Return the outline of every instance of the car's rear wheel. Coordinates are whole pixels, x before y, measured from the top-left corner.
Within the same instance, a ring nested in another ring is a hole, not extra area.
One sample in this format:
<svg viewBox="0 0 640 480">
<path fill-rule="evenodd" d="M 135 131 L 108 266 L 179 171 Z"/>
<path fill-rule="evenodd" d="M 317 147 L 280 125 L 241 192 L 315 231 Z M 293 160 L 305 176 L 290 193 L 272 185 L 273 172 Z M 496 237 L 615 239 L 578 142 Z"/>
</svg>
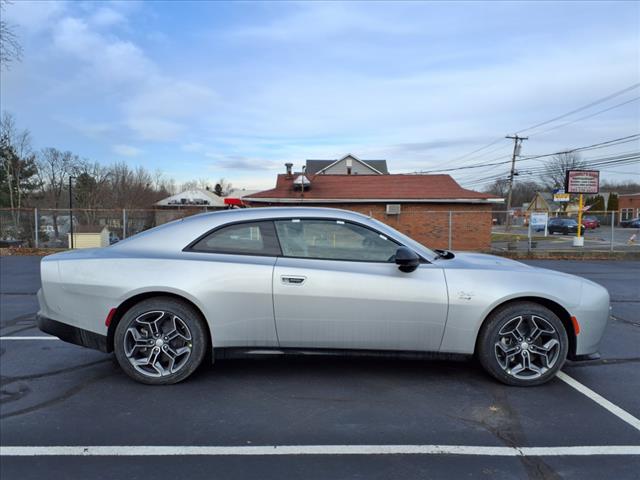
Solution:
<svg viewBox="0 0 640 480">
<path fill-rule="evenodd" d="M 478 357 L 483 367 L 498 380 L 509 385 L 524 386 L 540 385 L 550 380 L 565 362 L 568 350 L 568 336 L 563 324 L 556 314 L 544 306 L 531 302 L 515 302 L 493 312 L 483 326 L 478 339 Z"/>
<path fill-rule="evenodd" d="M 180 382 L 192 374 L 201 363 L 207 350 L 208 340 L 201 315 L 188 303 L 169 297 L 155 297 L 140 302 L 128 310 L 117 325 L 114 337 L 114 348 L 116 357 L 122 369 L 133 379 L 146 384 L 162 385 Z"/>
</svg>

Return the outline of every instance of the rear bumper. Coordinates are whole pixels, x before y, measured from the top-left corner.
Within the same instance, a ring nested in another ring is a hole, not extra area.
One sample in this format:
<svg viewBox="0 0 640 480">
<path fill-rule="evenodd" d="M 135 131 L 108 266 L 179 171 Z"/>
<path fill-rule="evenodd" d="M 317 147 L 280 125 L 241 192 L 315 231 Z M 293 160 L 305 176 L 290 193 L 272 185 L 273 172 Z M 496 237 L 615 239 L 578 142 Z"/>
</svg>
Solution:
<svg viewBox="0 0 640 480">
<path fill-rule="evenodd" d="M 57 337 L 66 342 L 102 351 L 106 353 L 110 351 L 108 347 L 107 337 L 93 332 L 69 325 L 49 318 L 38 313 L 36 320 L 38 328 L 43 332 Z"/>
</svg>

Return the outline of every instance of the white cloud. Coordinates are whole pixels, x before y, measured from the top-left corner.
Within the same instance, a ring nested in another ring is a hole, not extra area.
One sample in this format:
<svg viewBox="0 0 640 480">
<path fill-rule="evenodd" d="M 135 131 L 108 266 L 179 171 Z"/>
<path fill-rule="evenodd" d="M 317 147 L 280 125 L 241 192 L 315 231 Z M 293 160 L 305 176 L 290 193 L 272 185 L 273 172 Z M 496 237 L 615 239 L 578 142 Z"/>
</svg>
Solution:
<svg viewBox="0 0 640 480">
<path fill-rule="evenodd" d="M 141 140 L 160 141 L 171 141 L 179 139 L 182 133 L 186 130 L 186 126 L 177 122 L 151 116 L 134 116 L 126 119 L 126 124 Z"/>
<path fill-rule="evenodd" d="M 212 153 L 207 153 L 205 156 L 209 158 L 214 159 L 214 163 L 209 168 L 221 169 L 225 169 L 237 171 L 246 170 L 252 171 L 269 170 L 274 170 L 279 168 L 280 163 L 262 158 L 253 157 L 249 157 L 241 155 L 224 155 Z"/>
<path fill-rule="evenodd" d="M 108 27 L 119 24 L 125 23 L 126 19 L 124 15 L 120 12 L 112 8 L 105 7 L 101 7 L 95 12 L 91 16 L 89 20 L 92 24 L 101 27 Z"/>
<path fill-rule="evenodd" d="M 66 2 L 60 1 L 37 1 L 23 0 L 18 2 L 13 2 L 3 8 L 3 20 L 15 24 L 21 29 L 26 29 L 28 33 L 37 33 L 43 30 L 55 28 L 57 19 L 66 11 Z"/>
<path fill-rule="evenodd" d="M 210 88 L 162 73 L 156 64 L 149 59 L 142 49 L 132 42 L 120 39 L 116 36 L 99 33 L 90 22 L 76 17 L 66 17 L 60 21 L 59 26 L 53 34 L 54 44 L 58 51 L 72 57 L 81 62 L 85 67 L 77 81 L 84 87 L 89 83 L 105 89 L 107 94 L 122 98 L 120 105 L 123 116 L 123 124 L 129 127 L 141 140 L 170 141 L 177 139 L 186 129 L 186 124 L 197 120 L 198 116 L 212 110 L 215 104 L 216 95 Z"/>
<path fill-rule="evenodd" d="M 186 152 L 194 153 L 198 153 L 203 151 L 205 148 L 204 144 L 203 144 L 199 142 L 190 142 L 192 143 L 188 143 L 181 145 L 181 149 Z"/>
<path fill-rule="evenodd" d="M 58 26 L 53 33 L 54 45 L 60 53 L 72 56 L 84 63 L 89 69 L 84 71 L 91 77 L 102 84 L 119 87 L 123 83 L 146 81 L 150 76 L 157 75 L 157 69 L 138 47 L 132 43 L 115 38 L 111 39 L 99 33 L 84 20 L 73 17 L 66 17 L 60 21 Z"/>
<path fill-rule="evenodd" d="M 140 149 L 129 145 L 121 144 L 113 145 L 112 150 L 115 153 L 122 156 L 131 157 L 137 156 L 144 152 Z"/>
</svg>

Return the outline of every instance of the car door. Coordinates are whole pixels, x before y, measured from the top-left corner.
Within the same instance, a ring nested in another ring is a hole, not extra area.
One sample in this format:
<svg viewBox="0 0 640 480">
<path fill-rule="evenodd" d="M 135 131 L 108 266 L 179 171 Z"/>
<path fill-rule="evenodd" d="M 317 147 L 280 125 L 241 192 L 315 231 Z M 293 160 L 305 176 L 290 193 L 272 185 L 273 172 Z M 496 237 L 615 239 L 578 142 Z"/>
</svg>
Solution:
<svg viewBox="0 0 640 480">
<path fill-rule="evenodd" d="M 355 349 L 418 350 L 438 350 L 442 337 L 446 320 L 448 299 L 444 272 L 436 265 L 426 262 L 413 272 L 403 274 L 392 260 L 399 243 L 367 227 L 338 219 L 295 219 L 275 220 L 276 230 L 283 255 L 277 259 L 274 271 L 274 309 L 279 343 L 283 347 Z"/>
</svg>

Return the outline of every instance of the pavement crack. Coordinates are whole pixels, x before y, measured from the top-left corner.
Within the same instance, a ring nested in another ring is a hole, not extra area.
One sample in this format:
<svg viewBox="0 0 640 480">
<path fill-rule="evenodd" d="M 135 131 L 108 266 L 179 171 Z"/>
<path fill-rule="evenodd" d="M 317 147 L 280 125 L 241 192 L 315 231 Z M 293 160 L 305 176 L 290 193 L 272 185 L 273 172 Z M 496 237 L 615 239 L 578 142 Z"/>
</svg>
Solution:
<svg viewBox="0 0 640 480">
<path fill-rule="evenodd" d="M 618 317 L 611 315 L 611 318 L 615 321 L 617 321 L 625 323 L 638 327 L 640 327 L 640 322 L 624 319 L 620 317 Z"/>
<path fill-rule="evenodd" d="M 31 327 L 35 326 L 35 320 L 36 312 L 24 314 L 14 318 L 10 320 L 4 321 L 1 327 L 3 329 L 10 327 L 15 326 L 25 321 L 31 321 Z"/>
<path fill-rule="evenodd" d="M 79 385 L 77 385 L 69 389 L 60 395 L 54 398 L 38 404 L 12 412 L 0 415 L 0 419 L 4 419 L 31 413 L 46 408 L 50 407 L 63 402 L 74 396 L 88 386 L 110 376 L 116 375 L 116 372 L 109 372 L 98 376 L 97 376 Z"/>
</svg>

